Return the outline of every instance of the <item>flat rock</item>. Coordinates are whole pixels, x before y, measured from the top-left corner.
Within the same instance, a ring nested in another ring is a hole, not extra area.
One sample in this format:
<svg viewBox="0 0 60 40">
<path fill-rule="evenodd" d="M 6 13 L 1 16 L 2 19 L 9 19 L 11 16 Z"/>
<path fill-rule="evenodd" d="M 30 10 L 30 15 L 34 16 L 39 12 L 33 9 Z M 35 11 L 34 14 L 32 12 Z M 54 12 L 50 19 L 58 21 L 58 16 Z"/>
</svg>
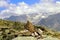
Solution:
<svg viewBox="0 0 60 40">
<path fill-rule="evenodd" d="M 18 37 L 11 40 L 38 40 L 36 39 L 38 38 L 30 37 Z M 42 39 L 37 39 L 39 40 L 60 40 L 58 38 L 50 37 L 52 36 L 47 36 L 47 37 Z"/>
<path fill-rule="evenodd" d="M 36 38 L 32 37 L 19 37 L 12 39 L 13 40 L 38 40 Z"/>
<path fill-rule="evenodd" d="M 55 37 L 48 36 L 48 37 L 41 39 L 37 39 L 40 40 L 60 40 L 57 38 L 53 38 Z"/>
</svg>

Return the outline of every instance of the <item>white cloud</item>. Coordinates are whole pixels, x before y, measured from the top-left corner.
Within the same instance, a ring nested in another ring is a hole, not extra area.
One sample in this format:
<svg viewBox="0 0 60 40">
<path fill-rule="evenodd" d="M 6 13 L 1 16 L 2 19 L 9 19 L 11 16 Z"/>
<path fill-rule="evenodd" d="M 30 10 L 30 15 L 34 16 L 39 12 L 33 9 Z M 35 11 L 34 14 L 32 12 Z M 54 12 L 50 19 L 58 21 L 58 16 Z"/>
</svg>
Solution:
<svg viewBox="0 0 60 40">
<path fill-rule="evenodd" d="M 0 0 L 0 7 L 7 7 L 9 5 L 7 1 L 3 0 Z"/>
<path fill-rule="evenodd" d="M 42 2 L 51 2 L 49 3 L 56 1 L 54 0 L 39 0 Z"/>
<path fill-rule="evenodd" d="M 21 14 L 29 14 L 29 13 L 42 13 L 43 14 L 43 13 L 54 14 L 60 12 L 60 2 L 59 1 L 56 1 L 56 3 L 54 2 L 54 0 L 41 0 L 40 3 L 37 3 L 32 5 L 29 5 L 23 2 L 18 3 L 18 5 L 10 3 L 9 5 L 8 2 L 5 1 L 1 1 L 0 5 L 1 4 L 0 6 L 7 6 L 8 8 L 6 10 L 1 11 L 1 15 L 0 15 L 2 19 L 4 15 L 4 17 L 10 17 L 11 15 L 15 15 L 16 16 L 16 13 L 17 15 L 21 15 Z M 4 3 L 3 2 L 4 2 Z M 3 4 L 2 4 L 3 3 Z"/>
</svg>

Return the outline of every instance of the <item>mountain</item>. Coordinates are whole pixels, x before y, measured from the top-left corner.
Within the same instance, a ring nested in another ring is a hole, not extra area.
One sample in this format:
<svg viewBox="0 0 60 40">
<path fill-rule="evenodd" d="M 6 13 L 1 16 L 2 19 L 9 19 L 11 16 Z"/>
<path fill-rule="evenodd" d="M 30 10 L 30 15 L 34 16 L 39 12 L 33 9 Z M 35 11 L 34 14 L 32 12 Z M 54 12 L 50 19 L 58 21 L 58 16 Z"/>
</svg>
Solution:
<svg viewBox="0 0 60 40">
<path fill-rule="evenodd" d="M 40 20 L 38 23 L 40 25 L 48 26 L 48 27 L 53 29 L 58 30 L 60 31 L 60 13 L 52 15 L 51 15 L 46 18 Z"/>
<path fill-rule="evenodd" d="M 8 18 L 4 18 L 7 20 L 15 21 L 26 22 L 28 20 L 29 20 L 34 23 L 38 22 L 41 18 L 42 14 L 36 13 L 33 13 L 29 14 L 25 14 L 17 16 L 12 16 Z"/>
<path fill-rule="evenodd" d="M 27 16 L 25 15 L 21 15 L 19 16 L 12 16 L 8 18 L 4 18 L 7 20 L 14 21 L 22 21 L 20 22 L 24 21 L 23 22 L 27 20 Z"/>
</svg>

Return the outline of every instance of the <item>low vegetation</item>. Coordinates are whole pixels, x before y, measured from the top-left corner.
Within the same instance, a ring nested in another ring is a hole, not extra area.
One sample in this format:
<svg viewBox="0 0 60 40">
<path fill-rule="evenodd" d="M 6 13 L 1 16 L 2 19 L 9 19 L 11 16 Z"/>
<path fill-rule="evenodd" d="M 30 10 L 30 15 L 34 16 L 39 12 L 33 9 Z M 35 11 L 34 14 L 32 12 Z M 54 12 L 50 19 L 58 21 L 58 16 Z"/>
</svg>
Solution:
<svg viewBox="0 0 60 40">
<path fill-rule="evenodd" d="M 17 22 L 16 22 L 5 20 L 1 20 L 0 18 L 0 40 L 10 40 L 16 37 L 24 35 L 27 36 L 30 36 L 30 32 L 24 33 L 19 32 L 26 29 L 24 27 L 25 23 Z M 43 35 L 47 35 L 50 36 L 60 38 L 60 33 L 53 30 L 51 30 L 45 27 L 39 26 L 35 26 L 35 28 L 41 28 L 39 29 L 43 30 Z M 29 34 L 27 34 L 27 33 L 28 33 Z M 26 34 L 26 35 L 25 35 L 25 34 Z"/>
</svg>

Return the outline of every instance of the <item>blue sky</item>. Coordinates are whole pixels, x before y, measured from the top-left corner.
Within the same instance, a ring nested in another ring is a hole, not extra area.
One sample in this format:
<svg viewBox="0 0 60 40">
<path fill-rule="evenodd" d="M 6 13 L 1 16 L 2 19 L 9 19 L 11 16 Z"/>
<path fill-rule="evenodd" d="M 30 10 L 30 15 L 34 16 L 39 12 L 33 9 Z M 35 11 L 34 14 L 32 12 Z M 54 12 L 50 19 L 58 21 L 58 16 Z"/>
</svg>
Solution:
<svg viewBox="0 0 60 40">
<path fill-rule="evenodd" d="M 10 0 L 10 3 L 16 4 L 20 2 L 24 2 L 30 5 L 37 3 L 41 2 L 39 1 L 41 0 Z M 60 0 L 54 0 L 56 1 L 60 1 Z"/>
<path fill-rule="evenodd" d="M 17 4 L 19 2 L 24 2 L 30 5 L 33 4 L 37 3 L 41 0 L 10 0 L 10 3 Z"/>
</svg>

